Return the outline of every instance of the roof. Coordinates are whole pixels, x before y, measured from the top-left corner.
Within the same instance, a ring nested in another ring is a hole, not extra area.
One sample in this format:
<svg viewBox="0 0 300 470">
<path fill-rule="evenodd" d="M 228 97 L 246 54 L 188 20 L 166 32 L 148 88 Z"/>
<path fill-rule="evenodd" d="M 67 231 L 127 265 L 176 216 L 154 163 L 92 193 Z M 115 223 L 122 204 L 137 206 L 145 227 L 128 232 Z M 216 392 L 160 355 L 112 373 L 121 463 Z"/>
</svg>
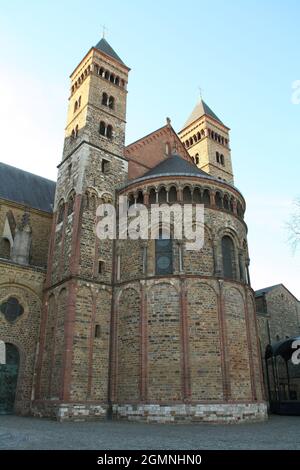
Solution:
<svg viewBox="0 0 300 470">
<path fill-rule="evenodd" d="M 299 301 L 296 296 L 289 291 L 289 289 L 287 289 L 282 283 L 280 284 L 274 285 L 255 291 L 255 297 L 260 297 L 260 296 L 268 293 L 275 289 L 275 288 L 282 287 L 291 295 L 298 301 Z"/>
<path fill-rule="evenodd" d="M 219 122 L 220 124 L 224 125 L 222 122 L 211 109 L 205 102 L 201 99 L 196 105 L 194 109 L 185 124 L 183 128 L 185 128 L 191 124 L 198 119 L 205 115 L 207 115 L 211 117 L 215 120 Z"/>
<path fill-rule="evenodd" d="M 165 160 L 161 162 L 156 166 L 147 172 L 143 176 L 144 178 L 157 176 L 164 175 L 174 175 L 181 176 L 179 175 L 190 176 L 210 176 L 205 172 L 201 170 L 195 165 L 189 162 L 178 155 L 174 154 Z"/>
<path fill-rule="evenodd" d="M 51 213 L 53 212 L 53 205 L 55 193 L 56 183 L 50 180 L 3 163 L 0 163 L 0 198 L 7 200 L 12 201 L 43 211 Z"/>
<path fill-rule="evenodd" d="M 125 65 L 123 61 L 121 59 L 117 54 L 106 40 L 107 39 L 103 38 L 97 43 L 98 44 L 94 47 L 99 50 L 105 54 L 113 58 L 123 65 Z"/>
<path fill-rule="evenodd" d="M 282 285 L 283 284 L 278 284 L 276 285 L 271 286 L 261 289 L 260 289 L 256 291 L 255 292 L 255 296 L 258 297 L 271 291 L 275 288 L 276 288 Z"/>
</svg>

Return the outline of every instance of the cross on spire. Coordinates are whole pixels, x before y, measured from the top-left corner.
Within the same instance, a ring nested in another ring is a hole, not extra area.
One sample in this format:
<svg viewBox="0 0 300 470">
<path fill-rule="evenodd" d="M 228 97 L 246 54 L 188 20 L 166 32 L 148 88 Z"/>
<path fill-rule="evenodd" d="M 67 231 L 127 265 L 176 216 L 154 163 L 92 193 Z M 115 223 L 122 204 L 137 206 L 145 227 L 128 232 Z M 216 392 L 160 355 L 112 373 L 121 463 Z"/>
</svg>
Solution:
<svg viewBox="0 0 300 470">
<path fill-rule="evenodd" d="M 203 90 L 200 86 L 198 87 L 200 99 L 202 100 L 203 96 L 202 97 L 203 93 Z"/>
<path fill-rule="evenodd" d="M 102 35 L 103 39 L 105 39 L 105 35 L 108 30 L 105 25 L 106 24 L 102 25 Z"/>
</svg>

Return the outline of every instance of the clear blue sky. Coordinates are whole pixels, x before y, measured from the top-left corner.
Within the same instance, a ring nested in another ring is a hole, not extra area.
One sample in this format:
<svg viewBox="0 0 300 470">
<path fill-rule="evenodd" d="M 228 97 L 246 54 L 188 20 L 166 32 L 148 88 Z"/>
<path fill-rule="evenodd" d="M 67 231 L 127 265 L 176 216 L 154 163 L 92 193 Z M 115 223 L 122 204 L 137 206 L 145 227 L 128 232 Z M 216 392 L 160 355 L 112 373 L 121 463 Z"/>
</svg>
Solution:
<svg viewBox="0 0 300 470">
<path fill-rule="evenodd" d="M 56 165 L 61 157 L 69 84 L 68 76 L 90 47 L 101 38 L 102 24 L 108 26 L 107 40 L 130 68 L 127 125 L 127 144 L 164 124 L 166 116 L 170 116 L 175 129 L 179 130 L 198 99 L 198 86 L 202 88 L 205 101 L 231 129 L 231 143 L 236 185 L 241 189 L 248 203 L 247 217 L 253 288 L 259 288 L 282 282 L 300 299 L 300 267 L 299 252 L 293 256 L 286 242 L 287 236 L 284 226 L 291 210 L 291 202 L 299 194 L 300 118 L 300 105 L 292 104 L 292 83 L 300 78 L 300 2 L 296 0 L 233 0 L 208 2 L 200 0 L 172 1 L 131 1 L 73 0 L 33 1 L 1 0 L 0 36 L 1 161 L 53 179 L 56 179 Z"/>
</svg>

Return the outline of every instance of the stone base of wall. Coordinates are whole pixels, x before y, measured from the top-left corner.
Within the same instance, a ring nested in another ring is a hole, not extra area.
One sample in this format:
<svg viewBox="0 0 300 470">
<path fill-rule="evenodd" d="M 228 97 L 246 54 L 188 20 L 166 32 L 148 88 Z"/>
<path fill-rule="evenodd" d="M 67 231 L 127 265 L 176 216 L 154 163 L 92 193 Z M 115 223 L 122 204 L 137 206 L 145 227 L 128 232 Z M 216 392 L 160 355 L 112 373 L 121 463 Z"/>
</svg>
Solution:
<svg viewBox="0 0 300 470">
<path fill-rule="evenodd" d="M 201 422 L 212 423 L 230 423 L 255 422 L 267 419 L 267 407 L 266 403 L 237 403 L 233 404 L 175 404 L 171 406 L 155 404 L 139 404 L 135 405 L 129 404 L 119 405 L 117 404 L 113 405 L 113 417 L 116 419 L 124 419 L 132 421 L 138 421 L 152 423 L 186 423 L 190 422 L 197 423 Z"/>
<path fill-rule="evenodd" d="M 37 417 L 46 417 L 54 419 L 60 422 L 67 421 L 77 421 L 100 420 L 106 419 L 107 415 L 108 405 L 104 404 L 74 403 L 53 402 L 55 403 L 47 402 L 34 402 L 31 408 L 31 415 Z"/>
</svg>

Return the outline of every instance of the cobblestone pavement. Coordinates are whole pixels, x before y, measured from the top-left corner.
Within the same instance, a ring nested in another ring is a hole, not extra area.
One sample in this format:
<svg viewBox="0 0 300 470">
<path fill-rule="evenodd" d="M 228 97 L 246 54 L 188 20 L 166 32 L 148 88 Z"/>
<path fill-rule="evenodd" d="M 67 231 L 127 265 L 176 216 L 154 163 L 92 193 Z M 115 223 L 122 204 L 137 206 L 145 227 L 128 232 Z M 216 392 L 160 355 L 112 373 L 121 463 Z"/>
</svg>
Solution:
<svg viewBox="0 0 300 470">
<path fill-rule="evenodd" d="M 129 449 L 157 449 L 161 450 L 180 449 L 276 449 L 300 449 L 300 417 L 272 416 L 268 421 L 261 423 L 230 425 L 211 425 L 207 424 L 173 425 L 144 424 L 112 421 L 98 422 L 91 422 L 59 423 L 45 419 L 25 418 L 14 416 L 0 416 L 0 449 L 92 449 L 96 450 Z"/>
</svg>

